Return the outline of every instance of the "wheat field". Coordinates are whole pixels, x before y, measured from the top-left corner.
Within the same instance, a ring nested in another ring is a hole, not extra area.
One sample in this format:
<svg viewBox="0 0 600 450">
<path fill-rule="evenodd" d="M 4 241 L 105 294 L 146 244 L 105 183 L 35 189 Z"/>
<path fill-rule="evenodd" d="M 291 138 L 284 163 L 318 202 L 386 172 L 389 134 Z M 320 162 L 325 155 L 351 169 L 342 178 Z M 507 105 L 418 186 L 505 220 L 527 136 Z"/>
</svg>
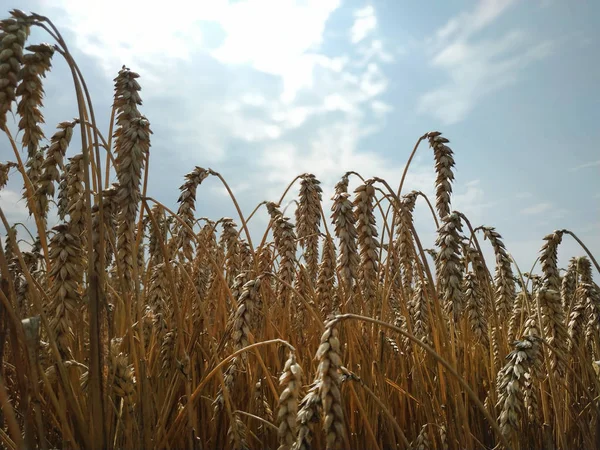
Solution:
<svg viewBox="0 0 600 450">
<path fill-rule="evenodd" d="M 14 10 L 0 24 L 0 127 L 12 157 L 0 163 L 0 190 L 11 178 L 19 179 L 33 226 L 25 230 L 0 211 L 5 240 L 0 252 L 0 444 L 5 449 L 96 448 L 285 449 L 547 449 L 600 448 L 600 290 L 592 277 L 599 264 L 572 230 L 556 230 L 541 239 L 537 271 L 521 272 L 494 227 L 474 225 L 451 205 L 455 161 L 448 139 L 436 131 L 420 135 L 400 180 L 365 178 L 357 172 L 342 173 L 333 193 L 324 193 L 314 174 L 300 174 L 279 197 L 243 210 L 220 172 L 196 166 L 183 178 L 175 208 L 147 196 L 152 133 L 150 120 L 144 116 L 139 75 L 125 66 L 116 74 L 109 130 L 100 130 L 85 80 L 60 33 L 49 18 Z M 59 123 L 49 139 L 43 133 L 44 81 L 56 58 L 64 58 L 71 70 L 79 117 Z M 197 217 L 202 205 L 202 182 L 212 176 L 227 189 L 239 215 L 235 219 Z M 435 164 L 435 200 L 403 184 L 415 152 L 431 151 Z M 438 231 L 434 249 L 424 249 L 412 219 L 416 202 L 427 203 Z M 582 249 L 562 270 L 556 255 L 563 239 L 575 239 Z M 247 224 L 259 209 L 271 218 L 262 238 L 253 240 Z M 41 27 L 53 44 L 28 43 L 31 28 Z M 292 217 L 287 217 L 283 205 L 294 198 L 298 204 Z M 491 246 L 496 261 L 485 261 L 483 246 Z M 323 210 L 323 194 L 333 199 L 331 211 Z M 351 180 L 359 186 L 348 192 Z"/>
</svg>

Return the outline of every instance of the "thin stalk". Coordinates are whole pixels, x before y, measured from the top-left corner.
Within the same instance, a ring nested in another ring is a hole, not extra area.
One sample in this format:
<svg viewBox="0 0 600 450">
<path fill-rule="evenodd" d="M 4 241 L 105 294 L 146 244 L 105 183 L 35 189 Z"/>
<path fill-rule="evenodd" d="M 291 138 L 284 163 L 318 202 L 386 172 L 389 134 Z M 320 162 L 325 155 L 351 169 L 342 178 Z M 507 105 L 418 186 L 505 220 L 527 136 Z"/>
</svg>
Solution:
<svg viewBox="0 0 600 450">
<path fill-rule="evenodd" d="M 467 394 L 486 419 L 506 449 L 510 449 L 511 447 L 508 441 L 502 433 L 497 423 L 492 417 L 471 388 L 466 382 L 448 362 L 443 358 L 431 347 L 412 335 L 388 323 L 368 317 L 352 314 L 344 314 L 333 317 L 333 321 L 337 322 L 350 319 L 364 321 L 379 325 L 393 330 L 410 340 L 414 343 L 422 348 L 429 354 L 451 374 L 466 392 Z"/>
</svg>

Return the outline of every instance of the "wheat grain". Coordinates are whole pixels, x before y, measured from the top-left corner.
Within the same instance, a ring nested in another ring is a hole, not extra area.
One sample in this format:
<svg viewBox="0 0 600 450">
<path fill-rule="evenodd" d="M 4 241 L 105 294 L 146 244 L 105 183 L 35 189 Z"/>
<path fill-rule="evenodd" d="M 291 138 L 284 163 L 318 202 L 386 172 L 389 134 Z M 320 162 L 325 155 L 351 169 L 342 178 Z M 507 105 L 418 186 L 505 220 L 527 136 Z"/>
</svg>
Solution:
<svg viewBox="0 0 600 450">
<path fill-rule="evenodd" d="M 83 276 L 83 256 L 80 236 L 71 230 L 70 224 L 60 224 L 53 228 L 54 233 L 50 241 L 50 254 L 51 268 L 48 275 L 52 281 L 50 296 L 53 300 L 53 310 L 50 327 L 56 338 L 59 350 L 65 359 L 73 359 L 70 348 L 73 335 L 72 330 L 72 321 L 78 319 L 77 314 L 81 302 L 80 287 Z"/>
<path fill-rule="evenodd" d="M 11 111 L 11 103 L 16 100 L 17 90 L 23 57 L 23 48 L 30 31 L 32 20 L 26 15 L 16 10 L 11 11 L 12 18 L 6 19 L 0 21 L 0 40 L 1 44 L 0 59 L 0 129 L 4 129 L 6 125 L 6 117 L 8 112 Z"/>
<path fill-rule="evenodd" d="M 18 166 L 14 163 L 9 162 L 7 163 L 0 163 L 0 189 L 4 188 L 8 182 L 9 174 L 10 169 Z"/>
<path fill-rule="evenodd" d="M 550 351 L 551 359 L 551 367 L 560 375 L 564 375 L 565 371 L 565 361 L 559 356 L 566 354 L 568 338 L 568 331 L 565 325 L 565 320 L 564 313 L 559 292 L 561 285 L 559 272 L 557 266 L 557 248 L 561 241 L 562 237 L 562 232 L 558 231 L 545 237 L 546 243 L 542 248 L 540 258 L 543 274 L 543 286 L 537 291 L 537 300 L 540 306 L 540 310 L 545 338 L 552 347 Z"/>
<path fill-rule="evenodd" d="M 580 283 L 580 295 L 585 303 L 587 320 L 585 331 L 586 341 L 589 347 L 594 347 L 595 343 L 594 353 L 597 355 L 600 350 L 597 346 L 597 341 L 600 334 L 600 291 L 596 285 L 591 283 Z"/>
<path fill-rule="evenodd" d="M 422 426 L 418 436 L 412 444 L 411 442 L 411 450 L 430 450 L 430 443 L 428 435 L 428 424 Z"/>
<path fill-rule="evenodd" d="M 297 416 L 298 428 L 296 439 L 292 450 L 310 450 L 313 438 L 312 424 L 319 421 L 320 413 L 322 406 L 322 400 L 319 391 L 319 381 L 317 377 L 311 386 L 308 392 L 302 400 L 300 404 L 300 409 Z"/>
<path fill-rule="evenodd" d="M 290 222 L 288 218 L 283 216 L 277 207 L 272 203 L 267 203 L 273 223 L 273 236 L 275 245 L 280 257 L 278 275 L 283 282 L 278 284 L 278 297 L 282 305 L 289 304 L 291 293 L 289 286 L 293 285 L 295 276 L 296 252 L 296 235 L 294 231 L 294 225 Z"/>
<path fill-rule="evenodd" d="M 335 284 L 335 264 L 336 259 L 335 246 L 332 239 L 326 237 L 324 241 L 322 258 L 318 273 L 316 291 L 316 303 L 320 309 L 323 317 L 327 317 L 333 310 L 333 306 L 332 302 L 334 294 Z"/>
<path fill-rule="evenodd" d="M 345 192 L 340 192 L 333 197 L 332 214 L 332 220 L 335 226 L 335 234 L 339 241 L 339 252 L 337 262 L 337 269 L 344 284 L 345 291 L 349 294 L 352 290 L 355 281 L 357 277 L 360 260 L 357 249 L 357 241 L 356 218 L 353 213 L 352 203 L 349 198 L 349 194 Z"/>
<path fill-rule="evenodd" d="M 515 348 L 507 357 L 508 361 L 499 373 L 497 389 L 498 393 L 498 406 L 501 410 L 499 421 L 502 432 L 507 436 L 511 436 L 519 431 L 520 427 L 519 422 L 521 418 L 521 413 L 524 408 L 522 388 L 525 378 L 525 374 L 537 375 L 540 368 L 541 354 L 540 356 L 539 339 L 535 336 L 525 336 L 522 341 L 518 341 L 514 344 Z"/>
<path fill-rule="evenodd" d="M 436 206 L 440 218 L 443 219 L 451 212 L 450 203 L 450 199 L 452 192 L 452 183 L 454 179 L 454 175 L 452 170 L 455 164 L 452 150 L 446 144 L 450 142 L 438 132 L 431 132 L 426 135 L 430 145 L 434 152 L 435 164 L 435 168 L 437 176 L 435 181 L 436 189 Z"/>
<path fill-rule="evenodd" d="M 483 293 L 476 276 L 473 272 L 469 272 L 465 275 L 464 282 L 464 289 L 466 308 L 465 312 L 468 318 L 471 329 L 477 341 L 482 343 L 486 347 L 488 346 L 487 325 L 486 320 L 485 307 L 483 299 Z"/>
<path fill-rule="evenodd" d="M 255 309 L 256 309 L 261 282 L 260 278 L 258 278 L 244 283 L 238 298 L 238 307 L 233 316 L 233 326 L 231 334 L 231 338 L 234 350 L 238 350 L 248 345 L 251 326 L 254 321 Z M 246 273 L 237 276 L 242 279 L 246 277 Z M 246 354 L 242 354 L 242 360 L 246 362 Z"/>
<path fill-rule="evenodd" d="M 283 390 L 279 398 L 279 407 L 277 416 L 279 424 L 278 434 L 279 440 L 279 445 L 278 450 L 290 450 L 294 444 L 296 433 L 296 428 L 298 401 L 302 380 L 302 370 L 297 362 L 294 354 L 292 352 L 285 364 L 284 370 L 279 380 Z"/>
<path fill-rule="evenodd" d="M 310 279 L 314 283 L 316 279 L 319 257 L 318 251 L 321 216 L 321 210 L 322 190 L 319 182 L 313 174 L 304 174 L 301 178 L 300 194 L 298 206 L 295 213 L 296 219 L 296 229 L 300 244 L 305 251 L 304 254 Z"/>
<path fill-rule="evenodd" d="M 436 271 L 439 281 L 441 296 L 445 309 L 449 316 L 456 322 L 460 319 L 464 308 L 464 295 L 462 290 L 463 274 L 463 267 L 460 262 L 459 254 L 460 248 L 460 238 L 459 234 L 462 230 L 462 226 L 460 217 L 455 211 L 451 214 L 447 214 L 443 219 L 443 223 L 439 229 L 436 243 L 440 250 L 436 259 Z"/>
<path fill-rule="evenodd" d="M 34 194 L 39 185 L 39 181 L 44 160 L 44 149 L 36 150 L 26 162 L 26 175 L 32 185 Z M 31 216 L 35 213 L 37 200 L 35 194 L 33 198 L 30 198 L 28 194 L 27 184 L 25 184 L 24 189 L 23 198 L 26 199 L 28 209 Z"/>
<path fill-rule="evenodd" d="M 319 393 L 323 410 L 323 426 L 326 436 L 326 446 L 328 450 L 334 448 L 343 441 L 345 433 L 343 409 L 341 403 L 341 393 L 340 389 L 341 383 L 340 375 L 338 371 L 342 364 L 340 343 L 338 337 L 338 330 L 334 323 L 331 322 L 326 325 L 325 331 L 321 338 L 321 343 L 315 357 L 320 362 L 317 370 L 318 378 Z"/>
<path fill-rule="evenodd" d="M 358 281 L 361 288 L 364 301 L 363 307 L 368 314 L 373 313 L 375 306 L 376 290 L 378 267 L 378 250 L 379 244 L 377 238 L 378 234 L 373 210 L 374 206 L 375 193 L 375 189 L 373 185 L 373 180 L 368 180 L 366 183 L 356 188 L 354 204 L 355 211 L 359 253 L 360 257 L 360 264 L 358 270 Z"/>
<path fill-rule="evenodd" d="M 192 259 L 192 248 L 191 237 L 187 227 L 192 228 L 194 224 L 194 214 L 197 188 L 209 174 L 207 170 L 197 165 L 194 170 L 185 176 L 186 181 L 180 188 L 181 193 L 178 199 L 179 206 L 178 211 L 178 215 L 188 227 L 181 226 L 178 231 L 178 248 L 182 249 L 183 254 L 188 260 Z"/>
<path fill-rule="evenodd" d="M 413 281 L 414 247 L 412 232 L 413 218 L 413 213 L 418 194 L 417 190 L 412 192 L 404 196 L 401 201 L 401 210 L 398 215 L 398 222 L 396 230 L 396 236 L 398 251 L 398 256 L 402 269 L 402 282 L 404 291 L 406 295 L 410 295 L 410 289 Z"/>
<path fill-rule="evenodd" d="M 69 122 L 61 122 L 58 126 L 58 130 L 51 138 L 49 147 L 46 152 L 46 157 L 42 165 L 42 172 L 38 181 L 38 187 L 36 193 L 36 200 L 39 213 L 46 217 L 48 210 L 48 199 L 54 196 L 55 190 L 54 182 L 55 183 L 60 181 L 60 174 L 59 170 L 64 168 L 63 161 L 68 147 L 73 135 L 73 128 L 79 122 L 76 120 Z"/>
<path fill-rule="evenodd" d="M 482 227 L 486 238 L 491 242 L 496 258 L 496 266 L 494 278 L 495 290 L 495 302 L 496 310 L 501 323 L 505 320 L 511 310 L 515 295 L 515 286 L 514 277 L 511 266 L 511 262 L 500 234 L 492 227 Z"/>
<path fill-rule="evenodd" d="M 16 90 L 16 96 L 21 96 L 17 108 L 17 113 L 22 117 L 18 124 L 19 130 L 23 130 L 22 145 L 28 149 L 28 158 L 32 158 L 38 150 L 40 141 L 44 135 L 40 125 L 44 123 L 44 119 L 40 109 L 43 106 L 42 101 L 44 94 L 42 79 L 51 67 L 51 59 L 54 53 L 54 48 L 48 44 L 40 44 L 26 47 L 28 51 L 33 52 L 24 55 L 22 59 L 23 64 L 19 76 L 20 82 Z"/>
<path fill-rule="evenodd" d="M 412 309 L 413 311 L 411 315 L 413 322 L 413 334 L 427 344 L 431 344 L 431 329 L 429 317 L 430 306 L 429 301 L 430 297 L 424 284 L 421 280 L 416 280 L 412 302 Z"/>
<path fill-rule="evenodd" d="M 133 370 L 133 365 L 129 363 L 129 357 L 119 349 L 122 343 L 122 339 L 118 338 L 114 338 L 111 342 L 110 357 L 111 372 L 113 375 L 112 389 L 114 394 L 119 397 L 128 398 L 134 394 L 135 388 L 135 378 Z"/>
<path fill-rule="evenodd" d="M 85 203 L 84 190 L 85 190 L 84 167 L 83 154 L 78 154 L 69 159 L 69 168 L 66 179 L 67 183 L 66 198 L 67 196 L 67 209 L 69 216 L 69 221 L 71 225 L 73 233 L 77 233 L 82 238 L 82 246 L 85 246 Z"/>
<path fill-rule="evenodd" d="M 563 308 L 566 313 L 570 311 L 573 305 L 572 304 L 574 297 L 575 290 L 577 286 L 577 280 L 578 276 L 577 271 L 577 258 L 571 258 L 566 272 L 562 278 L 561 285 L 561 297 Z"/>
<path fill-rule="evenodd" d="M 239 273 L 242 267 L 241 248 L 240 242 L 238 236 L 237 226 L 231 218 L 224 218 L 221 223 L 223 229 L 220 241 L 220 246 L 225 257 L 226 282 L 230 285 Z"/>
</svg>

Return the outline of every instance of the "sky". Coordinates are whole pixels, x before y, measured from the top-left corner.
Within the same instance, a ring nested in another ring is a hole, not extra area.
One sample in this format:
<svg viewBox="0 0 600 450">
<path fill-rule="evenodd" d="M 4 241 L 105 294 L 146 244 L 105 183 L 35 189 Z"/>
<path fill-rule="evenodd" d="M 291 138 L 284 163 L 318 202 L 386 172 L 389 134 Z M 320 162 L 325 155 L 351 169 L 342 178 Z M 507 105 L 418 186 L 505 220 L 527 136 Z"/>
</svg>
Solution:
<svg viewBox="0 0 600 450">
<path fill-rule="evenodd" d="M 246 216 L 262 200 L 277 200 L 296 175 L 311 172 L 323 183 L 325 209 L 330 208 L 334 185 L 347 170 L 355 170 L 366 178 L 379 176 L 396 188 L 416 140 L 427 131 L 440 130 L 450 141 L 456 160 L 453 208 L 466 214 L 474 225 L 495 226 L 522 270 L 529 271 L 546 234 L 565 227 L 578 235 L 596 256 L 600 254 L 600 134 L 598 123 L 600 103 L 600 62 L 592 56 L 599 45 L 600 2 L 547 0 L 412 1 L 396 0 L 230 0 L 150 2 L 144 1 L 0 0 L 0 12 L 16 7 L 48 16 L 59 28 L 87 81 L 101 129 L 107 133 L 113 92 L 113 80 L 123 63 L 141 75 L 143 111 L 152 125 L 149 195 L 174 208 L 184 176 L 197 165 L 215 170 L 228 181 Z M 51 136 L 57 123 L 77 116 L 72 80 L 66 64 L 57 57 L 45 84 L 45 134 Z M 238 216 L 221 182 L 211 177 L 198 190 L 197 215 L 214 218 Z M 422 144 L 409 170 L 404 191 L 422 190 L 434 201 L 433 151 Z M 0 195 L 0 206 L 14 222 L 27 217 L 21 195 L 22 181 L 15 175 Z M 415 209 L 416 227 L 426 247 L 433 247 L 436 230 L 426 206 L 421 201 Z M 564 267 L 569 257 L 584 254 L 571 238 L 566 237 L 558 255 Z M 251 221 L 252 234 L 259 240 L 269 220 L 264 208 Z M 0 161 L 14 159 L 7 141 L 0 145 Z M 28 42 L 50 41 L 50 37 L 36 28 Z M 286 204 L 298 193 L 296 185 Z"/>
</svg>

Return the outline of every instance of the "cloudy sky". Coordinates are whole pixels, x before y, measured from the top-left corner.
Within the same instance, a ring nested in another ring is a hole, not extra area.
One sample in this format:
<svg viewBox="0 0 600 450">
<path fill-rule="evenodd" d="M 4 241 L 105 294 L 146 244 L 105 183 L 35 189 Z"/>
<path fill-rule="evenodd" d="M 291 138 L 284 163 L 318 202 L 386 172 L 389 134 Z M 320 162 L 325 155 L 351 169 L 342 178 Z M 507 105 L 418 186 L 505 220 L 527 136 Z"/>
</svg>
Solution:
<svg viewBox="0 0 600 450">
<path fill-rule="evenodd" d="M 576 232 L 596 254 L 600 253 L 600 131 L 598 124 L 600 65 L 593 55 L 600 44 L 600 33 L 594 19 L 600 17 L 600 3 L 592 1 L 531 0 L 429 1 L 379 0 L 228 0 L 150 2 L 146 1 L 0 0 L 1 12 L 15 7 L 49 16 L 62 31 L 91 88 L 96 113 L 104 130 L 108 127 L 113 79 L 123 63 L 141 75 L 143 110 L 154 132 L 150 168 L 150 196 L 174 206 L 183 175 L 198 165 L 219 171 L 229 182 L 247 215 L 260 200 L 276 200 L 296 174 L 312 172 L 322 181 L 328 206 L 333 185 L 346 170 L 356 170 L 366 177 L 380 176 L 396 187 L 416 139 L 425 132 L 437 129 L 450 139 L 457 165 L 453 207 L 467 214 L 473 223 L 495 226 L 524 271 L 534 260 L 545 234 L 562 227 Z M 56 123 L 76 116 L 72 85 L 66 65 L 57 59 L 46 83 L 46 129 L 51 136 Z M 210 178 L 198 191 L 198 216 L 236 216 L 230 201 L 218 180 Z M 431 150 L 423 144 L 409 173 L 406 190 L 419 189 L 433 196 L 433 160 Z M 24 203 L 18 201 L 21 187 L 16 176 L 0 194 L 0 205 L 15 221 L 23 217 Z M 433 226 L 424 205 L 417 205 L 417 226 L 428 246 L 433 246 Z M 567 237 L 560 258 L 583 254 Z M 268 222 L 264 210 L 253 219 L 252 228 L 258 234 Z M 0 161 L 12 159 L 7 143 L 0 146 Z M 33 33 L 31 42 L 50 39 L 38 30 Z"/>
</svg>

